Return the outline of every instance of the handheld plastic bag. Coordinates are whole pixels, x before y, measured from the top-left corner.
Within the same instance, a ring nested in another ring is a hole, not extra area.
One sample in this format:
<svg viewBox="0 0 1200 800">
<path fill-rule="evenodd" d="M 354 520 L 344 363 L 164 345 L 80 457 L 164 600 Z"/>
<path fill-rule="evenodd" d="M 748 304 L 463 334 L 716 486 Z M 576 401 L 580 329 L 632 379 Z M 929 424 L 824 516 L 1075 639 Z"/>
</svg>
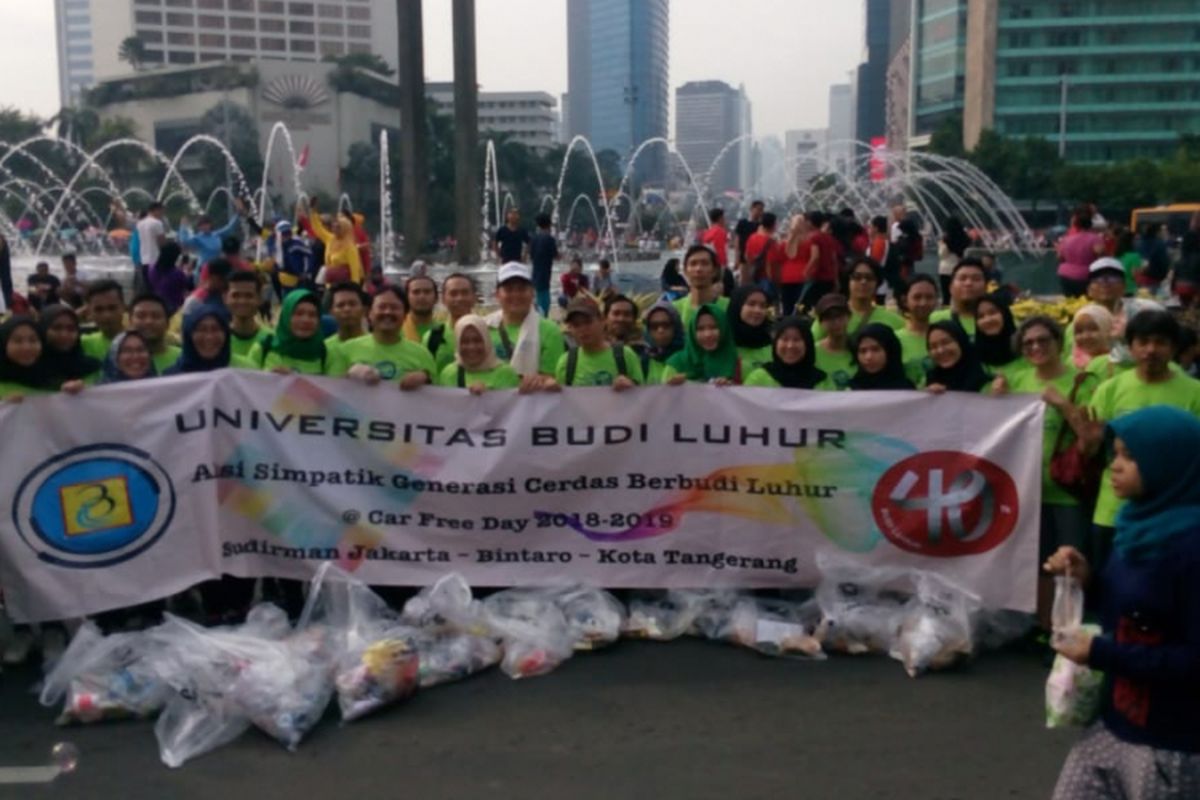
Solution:
<svg viewBox="0 0 1200 800">
<path fill-rule="evenodd" d="M 1099 714 L 1103 681 L 1103 673 L 1073 662 L 1060 654 L 1056 657 L 1046 683 L 1046 723 L 1048 728 L 1090 725 Z M 1097 635 L 1101 632 L 1098 626 L 1082 624 L 1084 605 L 1083 591 L 1077 580 L 1068 574 L 1055 577 L 1055 594 L 1051 612 L 1052 636 L 1056 641 L 1067 636 L 1077 635 L 1081 631 Z"/>
<path fill-rule="evenodd" d="M 917 594 L 912 599 L 903 620 L 891 656 L 902 662 L 909 675 L 914 678 L 927 671 L 945 669 L 972 655 L 974 651 L 972 618 L 981 606 L 978 597 L 937 574 L 922 572 L 916 576 Z"/>
</svg>

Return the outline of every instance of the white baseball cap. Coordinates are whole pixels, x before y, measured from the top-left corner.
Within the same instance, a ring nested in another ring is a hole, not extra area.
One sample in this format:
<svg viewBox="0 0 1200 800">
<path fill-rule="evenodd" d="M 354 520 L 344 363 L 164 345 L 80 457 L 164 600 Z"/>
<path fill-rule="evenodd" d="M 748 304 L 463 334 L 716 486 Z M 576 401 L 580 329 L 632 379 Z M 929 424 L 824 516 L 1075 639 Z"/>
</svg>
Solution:
<svg viewBox="0 0 1200 800">
<path fill-rule="evenodd" d="M 1108 271 L 1114 271 L 1124 275 L 1125 271 L 1124 265 L 1118 259 L 1111 257 L 1102 257 L 1092 262 L 1089 268 L 1089 276 L 1093 276 L 1101 272 Z"/>
<path fill-rule="evenodd" d="M 532 282 L 532 273 L 530 267 L 520 262 L 507 262 L 500 267 L 497 276 L 497 285 L 501 285 L 512 279 L 520 279 L 528 282 Z"/>
</svg>

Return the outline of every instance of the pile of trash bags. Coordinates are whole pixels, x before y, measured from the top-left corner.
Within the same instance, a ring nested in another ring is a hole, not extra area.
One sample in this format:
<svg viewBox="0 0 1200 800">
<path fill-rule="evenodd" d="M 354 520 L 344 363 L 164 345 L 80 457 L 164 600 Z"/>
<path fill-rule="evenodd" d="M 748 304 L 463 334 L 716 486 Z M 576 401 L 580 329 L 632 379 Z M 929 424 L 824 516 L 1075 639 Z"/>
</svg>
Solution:
<svg viewBox="0 0 1200 800">
<path fill-rule="evenodd" d="M 91 723 L 124 718 L 153 718 L 162 761 L 172 768 L 230 742 L 254 727 L 293 750 L 322 719 L 334 697 L 344 724 L 361 718 L 432 687 L 456 681 L 496 666 L 513 679 L 536 677 L 554 670 L 575 653 L 609 646 L 622 637 L 663 641 L 689 636 L 730 643 L 770 656 L 821 661 L 830 653 L 890 653 L 912 676 L 944 668 L 1023 635 L 1033 625 L 1029 615 L 984 611 L 977 597 L 932 573 L 865 567 L 834 557 L 818 558 L 823 577 L 815 593 L 756 594 L 732 590 L 631 591 L 627 606 L 606 590 L 583 586 L 505 589 L 479 600 L 460 574 L 448 574 L 410 599 L 401 610 L 394 609 L 364 584 L 330 564 L 322 565 L 311 583 L 305 608 L 295 625 L 273 604 L 256 605 L 242 625 L 207 628 L 168 613 L 163 624 L 144 631 L 103 635 L 93 623 L 85 621 L 43 683 L 39 700 L 46 706 L 61 706 L 59 724 Z"/>
</svg>

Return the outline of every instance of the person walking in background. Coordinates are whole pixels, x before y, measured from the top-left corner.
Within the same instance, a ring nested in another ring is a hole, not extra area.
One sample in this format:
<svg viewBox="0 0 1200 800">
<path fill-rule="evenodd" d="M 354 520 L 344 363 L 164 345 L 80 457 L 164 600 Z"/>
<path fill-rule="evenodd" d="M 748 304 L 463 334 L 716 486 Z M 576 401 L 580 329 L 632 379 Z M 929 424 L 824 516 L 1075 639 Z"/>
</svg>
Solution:
<svg viewBox="0 0 1200 800">
<path fill-rule="evenodd" d="M 1170 257 L 1167 245 L 1168 230 L 1164 223 L 1148 223 L 1143 226 L 1138 242 L 1138 251 L 1145 265 L 1135 278 L 1138 286 L 1154 292 L 1170 272 Z"/>
<path fill-rule="evenodd" d="M 762 216 L 759 231 L 750 237 L 745 251 L 746 269 L 741 273 L 740 282 L 742 286 L 756 286 L 774 295 L 774 288 L 779 282 L 781 268 L 786 258 L 785 250 L 775 238 L 777 219 L 775 214 L 767 213 Z"/>
<path fill-rule="evenodd" d="M 166 242 L 166 229 L 163 221 L 164 211 L 163 204 L 157 201 L 150 204 L 144 217 L 140 219 L 136 225 L 138 255 L 135 261 L 135 277 L 134 294 L 140 294 L 148 289 L 147 274 L 151 266 L 157 262 L 161 248 Z M 97 356 L 102 358 L 106 356 L 109 342 L 105 345 L 104 353 Z"/>
<path fill-rule="evenodd" d="M 542 316 L 548 316 L 550 307 L 550 287 L 553 267 L 555 262 L 560 259 L 557 239 L 551 231 L 552 221 L 550 215 L 541 212 L 536 218 L 537 232 L 533 237 L 529 247 L 536 303 Z"/>
<path fill-rule="evenodd" d="M 501 264 L 514 263 L 525 263 L 528 255 L 531 239 L 529 232 L 520 226 L 520 211 L 514 208 L 508 211 L 506 215 L 506 223 L 496 231 L 493 237 L 493 251 Z"/>
<path fill-rule="evenodd" d="M 708 213 L 709 227 L 700 235 L 700 242 L 710 247 L 716 255 L 717 263 L 723 270 L 728 268 L 728 234 L 725 224 L 725 211 L 720 208 L 711 208 Z"/>
<path fill-rule="evenodd" d="M 1060 241 L 1057 248 L 1060 261 L 1057 272 L 1059 279 L 1062 293 L 1069 298 L 1082 296 L 1086 292 L 1089 275 L 1089 267 L 1095 260 L 1105 254 L 1105 244 L 1102 236 L 1092 230 L 1092 216 L 1086 209 L 1080 209 L 1075 214 L 1071 231 Z"/>
<path fill-rule="evenodd" d="M 178 265 L 182 252 L 180 245 L 175 242 L 167 242 L 160 250 L 159 257 L 147 273 L 149 291 L 158 296 L 167 305 L 168 317 L 183 307 L 191 286 L 191 280 Z"/>
<path fill-rule="evenodd" d="M 579 256 L 574 256 L 570 260 L 568 270 L 560 276 L 562 292 L 559 298 L 559 305 L 563 308 L 579 294 L 580 290 L 587 290 L 589 286 L 589 279 L 583 271 L 583 262 Z"/>
<path fill-rule="evenodd" d="M 965 255 L 965 251 L 970 246 L 971 241 L 961 220 L 957 217 L 951 216 L 946 219 L 943 228 L 943 234 L 938 243 L 938 274 L 943 304 L 950 304 L 950 283 L 955 268 Z"/>
<path fill-rule="evenodd" d="M 735 227 L 735 232 L 737 255 L 736 265 L 740 273 L 745 263 L 745 251 L 750 237 L 758 232 L 765 209 L 765 203 L 760 200 L 756 200 L 751 203 L 749 212 L 747 217 L 739 220 Z"/>
</svg>

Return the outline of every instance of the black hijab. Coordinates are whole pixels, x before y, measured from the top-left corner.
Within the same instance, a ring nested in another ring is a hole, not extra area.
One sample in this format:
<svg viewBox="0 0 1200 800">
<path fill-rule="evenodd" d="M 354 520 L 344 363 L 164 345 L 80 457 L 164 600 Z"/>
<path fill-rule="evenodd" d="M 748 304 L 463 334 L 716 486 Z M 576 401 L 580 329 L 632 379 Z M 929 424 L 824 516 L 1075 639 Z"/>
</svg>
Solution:
<svg viewBox="0 0 1200 800">
<path fill-rule="evenodd" d="M 12 309 L 14 287 L 13 283 L 10 248 L 6 237 L 0 236 L 0 293 L 2 293 L 6 309 Z"/>
<path fill-rule="evenodd" d="M 975 345 L 979 359 L 983 364 L 991 366 L 1002 366 L 1010 363 L 1018 358 L 1019 354 L 1013 351 L 1013 343 L 1017 328 L 1009 304 L 999 295 L 992 293 L 980 298 L 979 304 L 989 303 L 999 309 L 1004 319 L 1004 325 L 1001 332 L 991 336 L 984 334 L 978 325 L 978 304 L 976 307 L 976 324 Z"/>
<path fill-rule="evenodd" d="M 78 331 L 79 321 L 76 312 L 67 305 L 55 304 L 42 309 L 39 321 L 39 326 L 44 346 L 42 362 L 49 377 L 55 382 L 60 384 L 68 381 L 81 379 L 98 371 L 103 364 L 100 360 L 87 356 L 84 352 L 78 334 L 73 346 L 67 351 L 56 350 L 49 342 L 49 330 L 62 315 L 72 317 Z"/>
<path fill-rule="evenodd" d="M 958 362 L 950 368 L 943 368 L 935 366 L 928 371 L 926 381 L 927 385 L 939 384 L 945 386 L 946 390 L 977 393 L 992 380 L 981 364 L 975 349 L 964 329 L 955 321 L 941 321 L 931 325 L 927 335 L 927 344 L 929 334 L 936 330 L 946 333 L 956 340 L 962 354 Z"/>
<path fill-rule="evenodd" d="M 855 336 L 852 350 L 858 370 L 848 383 L 851 390 L 912 390 L 916 388 L 905 374 L 901 344 L 893 329 L 886 325 L 878 323 L 872 323 L 862 327 Z M 860 342 L 865 339 L 875 340 L 882 348 L 886 356 L 886 363 L 883 370 L 873 374 L 866 372 L 858 362 L 857 352 Z"/>
<path fill-rule="evenodd" d="M 46 345 L 44 335 L 32 317 L 24 316 L 14 316 L 5 321 L 0 327 L 0 382 L 15 384 L 30 389 L 51 389 L 53 382 L 45 367 L 45 359 Z M 29 327 L 35 333 L 42 345 L 42 355 L 32 366 L 22 366 L 10 360 L 7 355 L 7 345 L 14 333 L 21 327 Z"/>
<path fill-rule="evenodd" d="M 762 368 L 784 388 L 801 389 L 812 389 L 827 378 L 826 373 L 816 368 L 815 364 L 816 354 L 815 345 L 809 320 L 793 315 L 780 320 L 775 326 L 774 335 L 776 344 L 785 331 L 794 329 L 800 333 L 805 345 L 805 354 L 801 361 L 791 365 L 784 363 L 773 349 L 773 360 Z"/>
<path fill-rule="evenodd" d="M 754 349 L 769 346 L 772 342 L 770 323 L 768 319 L 758 326 L 752 326 L 741 319 L 741 313 L 744 306 L 750 297 L 755 294 L 762 294 L 770 307 L 770 298 L 764 290 L 756 286 L 743 286 L 736 289 L 733 293 L 729 303 L 728 314 L 735 345 L 740 348 Z"/>
</svg>

